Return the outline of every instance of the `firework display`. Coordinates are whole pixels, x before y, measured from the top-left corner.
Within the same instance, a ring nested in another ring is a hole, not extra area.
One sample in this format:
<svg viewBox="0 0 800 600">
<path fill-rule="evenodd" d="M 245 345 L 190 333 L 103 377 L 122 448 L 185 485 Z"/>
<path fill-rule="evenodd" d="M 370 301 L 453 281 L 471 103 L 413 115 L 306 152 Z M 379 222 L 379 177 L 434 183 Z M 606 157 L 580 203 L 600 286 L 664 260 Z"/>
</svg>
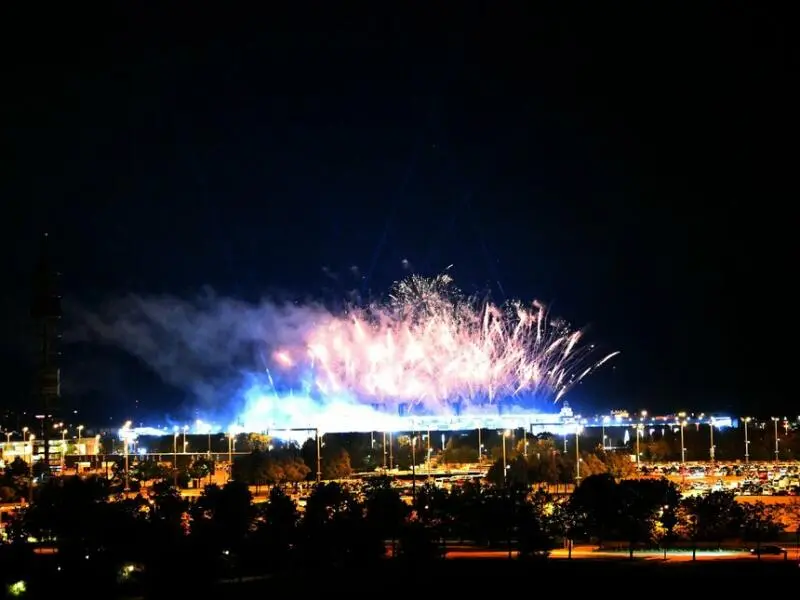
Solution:
<svg viewBox="0 0 800 600">
<path fill-rule="evenodd" d="M 617 354 L 599 355 L 591 345 L 583 344 L 583 333 L 550 314 L 542 303 L 513 301 L 500 304 L 461 292 L 447 273 L 431 278 L 413 275 L 395 284 L 382 301 L 357 304 L 335 313 L 318 304 L 264 300 L 255 304 L 206 292 L 194 301 L 170 296 L 127 296 L 106 304 L 103 311 L 84 314 L 84 333 L 90 340 L 114 345 L 135 357 L 170 386 L 186 392 L 192 416 L 229 431 L 230 427 L 252 431 L 311 427 L 334 431 L 407 430 L 411 420 L 445 418 L 438 426 L 454 428 L 470 427 L 471 418 L 485 421 L 500 416 L 556 412 L 548 409 L 594 370 Z"/>
<path fill-rule="evenodd" d="M 310 370 L 315 391 L 326 397 L 352 396 L 362 403 L 393 411 L 405 406 L 407 411 L 434 415 L 449 412 L 457 405 L 463 411 L 515 398 L 557 402 L 575 385 L 595 369 L 617 354 L 613 353 L 591 362 L 593 346 L 581 346 L 582 331 L 571 329 L 565 321 L 552 317 L 541 303 L 524 304 L 518 301 L 499 305 L 460 293 L 447 273 L 434 278 L 412 276 L 394 285 L 387 302 L 352 309 L 344 316 L 331 318 L 311 329 L 302 347 L 274 352 L 275 363 L 285 372 Z"/>
</svg>

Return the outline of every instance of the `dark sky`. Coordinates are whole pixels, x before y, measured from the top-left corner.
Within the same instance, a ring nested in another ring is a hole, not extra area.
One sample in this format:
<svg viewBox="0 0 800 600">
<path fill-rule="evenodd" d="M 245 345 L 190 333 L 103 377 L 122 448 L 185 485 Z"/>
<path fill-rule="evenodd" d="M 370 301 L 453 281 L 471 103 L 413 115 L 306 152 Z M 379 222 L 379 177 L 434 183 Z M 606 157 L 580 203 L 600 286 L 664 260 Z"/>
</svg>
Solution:
<svg viewBox="0 0 800 600">
<path fill-rule="evenodd" d="M 419 272 L 434 274 L 451 264 L 461 288 L 493 288 L 495 297 L 542 298 L 572 322 L 589 324 L 593 342 L 622 352 L 615 365 L 580 388 L 575 400 L 584 406 L 764 412 L 793 410 L 785 374 L 792 349 L 791 203 L 796 200 L 797 80 L 798 53 L 787 15 L 742 9 L 744 2 L 719 11 L 587 8 L 579 11 L 432 13 L 192 15 L 130 13 L 6 15 L 11 31 L 4 54 L 1 252 L 8 284 L 2 321 L 3 404 L 18 405 L 27 398 L 22 337 L 38 235 L 49 231 L 66 301 L 90 306 L 125 292 L 191 295 L 206 285 L 225 295 L 254 299 L 275 288 L 316 296 L 331 284 L 322 267 L 343 275 L 356 264 L 374 292 L 403 276 L 404 258 Z M 173 402 L 134 367 L 82 361 L 87 351 L 66 345 L 64 377 L 72 404 L 89 388 L 106 406 L 138 399 L 156 409 Z"/>
</svg>

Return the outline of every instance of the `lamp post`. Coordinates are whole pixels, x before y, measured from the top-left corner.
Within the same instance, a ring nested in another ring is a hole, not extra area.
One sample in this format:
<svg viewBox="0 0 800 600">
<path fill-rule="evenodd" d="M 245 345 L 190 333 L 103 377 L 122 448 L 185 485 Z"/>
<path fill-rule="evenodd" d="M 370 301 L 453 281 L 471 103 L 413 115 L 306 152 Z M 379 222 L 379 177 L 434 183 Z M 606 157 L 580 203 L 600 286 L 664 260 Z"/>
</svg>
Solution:
<svg viewBox="0 0 800 600">
<path fill-rule="evenodd" d="M 411 442 L 412 473 L 412 500 L 416 500 L 416 454 L 415 449 L 417 437 L 415 431 L 412 431 Z"/>
<path fill-rule="evenodd" d="M 383 442 L 382 446 L 383 458 L 383 465 L 384 475 L 387 468 L 387 450 L 386 446 L 387 436 L 385 430 L 383 433 Z"/>
<path fill-rule="evenodd" d="M 685 450 L 686 452 L 684 437 L 684 430 L 687 421 L 685 412 L 681 412 L 679 415 L 680 433 L 681 455 L 681 465 L 685 464 Z"/>
<path fill-rule="evenodd" d="M 506 439 L 510 434 L 510 430 L 505 430 L 502 435 L 502 447 L 503 469 L 503 482 L 504 486 L 506 485 L 507 475 L 507 464 L 506 443 Z"/>
<path fill-rule="evenodd" d="M 714 432 L 715 420 L 712 416 L 709 421 L 710 427 L 709 432 L 710 430 L 710 446 L 709 450 L 710 454 L 710 459 L 711 463 L 715 463 L 715 453 Z"/>
<path fill-rule="evenodd" d="M 640 441 L 644 427 L 643 423 L 636 424 L 636 459 L 637 469 L 640 465 L 641 458 L 640 445 Z"/>
<path fill-rule="evenodd" d="M 602 433 L 602 448 L 604 452 L 607 448 L 606 441 L 606 426 L 610 421 L 610 417 L 605 415 L 602 419 L 601 431 Z"/>
<path fill-rule="evenodd" d="M 481 432 L 481 428 L 479 427 L 477 431 L 478 435 L 478 460 L 479 468 L 482 463 L 482 447 Z"/>
<path fill-rule="evenodd" d="M 744 455 L 746 464 L 749 464 L 749 446 L 750 442 L 748 438 L 748 425 L 752 419 L 749 417 L 744 417 L 743 419 L 744 431 L 744 435 L 745 453 Z"/>
<path fill-rule="evenodd" d="M 316 473 L 316 482 L 319 483 L 321 482 L 322 473 L 321 468 L 321 438 L 319 428 L 315 429 L 316 435 L 316 464 L 317 468 Z"/>
<path fill-rule="evenodd" d="M 76 453 L 80 454 L 81 433 L 84 428 L 84 426 L 82 425 L 78 425 L 76 429 L 77 429 L 77 438 L 76 449 Z"/>
<path fill-rule="evenodd" d="M 6 436 L 6 442 L 4 446 L 3 447 L 3 451 L 2 453 L 5 459 L 5 454 L 9 452 L 11 445 L 11 437 L 14 432 L 6 430 L 4 432 Z"/>
<path fill-rule="evenodd" d="M 29 429 L 28 427 L 23 427 L 22 430 L 22 434 L 23 448 L 22 446 L 23 454 L 23 460 L 27 461 L 27 452 L 26 447 L 28 435 L 27 436 Z"/>
<path fill-rule="evenodd" d="M 28 438 L 29 442 L 30 452 L 30 459 L 31 469 L 33 468 L 34 456 L 34 442 L 36 438 L 35 434 L 30 433 Z"/>
<path fill-rule="evenodd" d="M 774 429 L 775 451 L 774 449 L 775 457 L 776 464 L 779 460 L 779 445 L 778 428 L 778 424 L 779 418 L 775 417 L 771 417 L 774 424 Z"/>
<path fill-rule="evenodd" d="M 233 432 L 229 430 L 228 435 L 228 464 L 229 476 L 228 480 L 230 481 L 232 480 L 233 458 L 232 460 L 233 448 Z"/>
<path fill-rule="evenodd" d="M 429 479 L 431 475 L 431 433 L 430 428 L 428 428 L 427 437 L 426 457 L 427 471 L 427 475 Z"/>
<path fill-rule="evenodd" d="M 28 490 L 29 492 L 28 503 L 32 505 L 33 497 L 33 487 L 35 479 L 33 475 L 33 467 L 34 445 L 35 435 L 30 434 L 29 439 L 30 440 L 31 456 L 30 463 L 31 461 L 31 473 L 29 486 Z"/>
<path fill-rule="evenodd" d="M 131 421 L 127 421 L 123 427 L 124 456 L 125 478 L 125 482 L 124 491 L 127 492 L 130 490 L 129 483 L 129 437 L 128 433 L 130 429 L 131 425 Z"/>
<path fill-rule="evenodd" d="M 173 474 L 174 486 L 177 487 L 178 468 L 177 461 L 177 441 L 179 434 L 177 431 L 174 431 L 173 436 Z"/>
<path fill-rule="evenodd" d="M 528 454 L 527 430 L 527 429 L 527 427 L 523 429 L 523 457 L 527 462 Z"/>
<path fill-rule="evenodd" d="M 100 445 L 101 435 L 96 433 L 94 440 L 94 461 L 95 469 L 101 468 L 102 464 L 101 466 L 99 459 L 100 453 Z"/>
<path fill-rule="evenodd" d="M 62 422 L 61 427 L 61 434 L 62 438 L 61 442 L 61 458 L 60 462 L 61 470 L 62 476 L 65 468 L 65 457 L 67 449 L 66 440 L 67 429 L 64 427 Z"/>
<path fill-rule="evenodd" d="M 579 438 L 580 432 L 582 428 L 579 422 L 576 422 L 575 434 L 576 472 L 576 489 L 580 482 L 581 477 L 580 472 L 580 461 L 581 463 L 579 448 Z"/>
</svg>

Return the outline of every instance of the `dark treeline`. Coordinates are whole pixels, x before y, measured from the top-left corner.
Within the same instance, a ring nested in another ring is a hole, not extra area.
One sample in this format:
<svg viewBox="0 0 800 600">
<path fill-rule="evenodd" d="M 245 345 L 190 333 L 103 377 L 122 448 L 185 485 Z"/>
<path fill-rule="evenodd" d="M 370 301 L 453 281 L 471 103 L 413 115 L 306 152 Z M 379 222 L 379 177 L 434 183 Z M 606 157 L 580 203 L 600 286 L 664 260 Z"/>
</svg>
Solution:
<svg viewBox="0 0 800 600">
<path fill-rule="evenodd" d="M 739 504 L 730 493 L 718 492 L 702 497 L 682 499 L 677 488 L 666 480 L 620 480 L 607 473 L 588 476 L 572 495 L 555 496 L 520 483 L 466 484 L 448 491 L 426 484 L 417 485 L 412 503 L 405 503 L 389 478 L 376 477 L 363 484 L 322 483 L 313 487 L 301 511 L 292 498 L 292 486 L 271 486 L 267 502 L 254 503 L 247 483 L 234 480 L 223 486 L 208 485 L 196 499 L 183 498 L 169 477 L 159 480 L 134 498 L 123 496 L 114 481 L 99 477 L 51 479 L 37 489 L 31 505 L 15 514 L 7 525 L 8 540 L 2 547 L 4 585 L 24 580 L 31 591 L 65 590 L 91 581 L 93 588 L 123 593 L 127 590 L 154 596 L 180 582 L 182 591 L 201 590 L 216 581 L 291 571 L 304 572 L 334 566 L 357 566 L 361 571 L 386 560 L 429 563 L 443 558 L 449 544 L 465 543 L 508 550 L 510 556 L 544 565 L 553 548 L 572 548 L 573 542 L 585 542 L 633 550 L 641 546 L 665 549 L 718 547 L 724 544 L 753 545 L 776 539 L 784 529 L 778 508 L 759 503 Z"/>
</svg>

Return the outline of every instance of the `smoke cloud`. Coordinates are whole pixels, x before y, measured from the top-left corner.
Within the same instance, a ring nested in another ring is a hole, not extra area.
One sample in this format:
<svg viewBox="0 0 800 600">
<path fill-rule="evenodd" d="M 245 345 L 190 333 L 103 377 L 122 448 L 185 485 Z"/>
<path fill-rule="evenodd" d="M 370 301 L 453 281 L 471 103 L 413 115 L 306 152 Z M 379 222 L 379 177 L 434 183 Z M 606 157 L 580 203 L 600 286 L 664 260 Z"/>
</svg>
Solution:
<svg viewBox="0 0 800 600">
<path fill-rule="evenodd" d="M 191 301 L 168 295 L 154 296 L 132 295 L 112 300 L 96 310 L 79 309 L 76 314 L 79 325 L 69 333 L 69 340 L 112 346 L 140 360 L 166 383 L 189 392 L 208 410 L 225 411 L 248 381 L 258 374 L 267 372 L 269 354 L 280 348 L 300 346 L 311 328 L 330 319 L 331 315 L 323 306 L 264 300 L 257 305 L 217 295 L 208 289 L 204 294 Z"/>
</svg>

